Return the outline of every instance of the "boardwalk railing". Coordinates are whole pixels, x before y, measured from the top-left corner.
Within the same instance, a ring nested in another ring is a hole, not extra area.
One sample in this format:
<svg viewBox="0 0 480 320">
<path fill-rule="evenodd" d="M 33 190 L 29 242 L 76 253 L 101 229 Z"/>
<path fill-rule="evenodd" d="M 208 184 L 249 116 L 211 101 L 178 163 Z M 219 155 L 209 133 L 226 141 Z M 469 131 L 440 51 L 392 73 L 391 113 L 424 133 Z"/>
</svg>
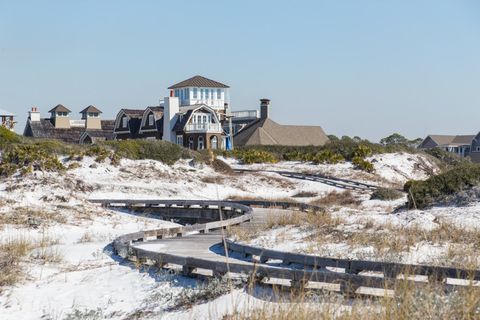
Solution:
<svg viewBox="0 0 480 320">
<path fill-rule="evenodd" d="M 440 284 L 446 288 L 471 285 L 473 281 L 480 280 L 480 270 L 471 270 L 436 266 L 416 265 L 361 260 L 339 259 L 278 251 L 246 245 L 227 240 L 226 245 L 229 252 L 238 254 L 252 263 L 238 263 L 233 259 L 228 263 L 224 261 L 215 261 L 177 254 L 158 252 L 135 246 L 136 242 L 143 242 L 170 237 L 181 237 L 190 233 L 205 233 L 250 221 L 253 217 L 252 206 L 292 208 L 314 212 L 319 211 L 323 208 L 295 203 L 259 201 L 212 201 L 190 200 L 112 200 L 100 199 L 91 201 L 108 207 L 145 208 L 153 208 L 163 215 L 201 219 L 209 222 L 177 227 L 144 231 L 123 235 L 114 240 L 113 247 L 117 254 L 132 261 L 149 262 L 162 266 L 166 264 L 180 265 L 185 274 L 189 275 L 197 269 L 211 270 L 214 275 L 222 275 L 228 272 L 249 274 L 255 279 L 269 278 L 290 280 L 292 287 L 304 286 L 309 282 L 316 282 L 340 284 L 341 292 L 351 295 L 360 287 L 383 289 L 394 289 L 399 281 L 407 281 L 413 285 L 421 287 L 431 283 Z M 274 265 L 265 264 L 270 260 L 281 260 L 280 264 Z M 463 281 L 451 281 L 447 279 L 462 279 Z M 403 279 L 399 280 L 398 275 L 403 275 Z M 422 280 L 417 276 L 427 276 Z M 332 270 L 326 268 L 337 268 Z"/>
<path fill-rule="evenodd" d="M 318 182 L 340 188 L 349 190 L 362 191 L 373 191 L 378 189 L 379 187 L 375 185 L 370 184 L 347 179 L 338 178 L 324 175 L 307 173 L 302 173 L 286 171 L 266 170 L 240 169 L 235 169 L 236 172 L 265 172 L 276 173 L 285 177 Z"/>
</svg>

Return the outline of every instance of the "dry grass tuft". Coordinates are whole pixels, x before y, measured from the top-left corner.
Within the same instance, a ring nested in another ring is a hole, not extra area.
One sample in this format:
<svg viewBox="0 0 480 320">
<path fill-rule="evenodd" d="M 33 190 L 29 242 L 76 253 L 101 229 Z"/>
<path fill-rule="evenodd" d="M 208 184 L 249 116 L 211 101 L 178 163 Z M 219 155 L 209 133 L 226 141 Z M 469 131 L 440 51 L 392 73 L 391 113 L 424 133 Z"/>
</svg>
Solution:
<svg viewBox="0 0 480 320">
<path fill-rule="evenodd" d="M 320 206 L 343 206 L 356 207 L 361 204 L 361 200 L 357 199 L 351 191 L 347 190 L 342 192 L 333 191 L 329 193 L 325 196 L 319 199 L 310 202 L 310 204 Z"/>
<path fill-rule="evenodd" d="M 0 225 L 4 225 L 9 224 L 30 227 L 38 227 L 39 224 L 62 223 L 66 222 L 65 216 L 58 212 L 53 211 L 39 210 L 33 210 L 29 208 L 25 207 L 18 207 L 14 208 L 10 211 L 0 214 Z"/>
<path fill-rule="evenodd" d="M 307 198 L 314 197 L 318 196 L 318 193 L 314 192 L 303 191 L 299 192 L 292 196 L 295 198 Z"/>
<path fill-rule="evenodd" d="M 18 238 L 16 239 L 8 239 L 0 244 L 0 293 L 2 292 L 2 288 L 6 286 L 10 286 L 15 284 L 22 279 L 24 275 L 23 270 L 20 264 L 22 262 L 33 247 L 31 242 L 24 238 Z"/>
</svg>

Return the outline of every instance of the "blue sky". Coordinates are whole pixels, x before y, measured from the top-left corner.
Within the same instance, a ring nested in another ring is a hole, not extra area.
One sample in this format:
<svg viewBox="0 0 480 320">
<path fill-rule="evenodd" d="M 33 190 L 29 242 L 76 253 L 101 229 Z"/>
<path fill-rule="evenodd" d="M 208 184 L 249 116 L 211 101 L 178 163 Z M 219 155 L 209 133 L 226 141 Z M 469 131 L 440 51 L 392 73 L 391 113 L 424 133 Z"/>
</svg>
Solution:
<svg viewBox="0 0 480 320">
<path fill-rule="evenodd" d="M 18 131 L 22 132 L 28 109 L 32 106 L 39 106 L 43 114 L 60 102 L 76 113 L 91 103 L 104 111 L 104 118 L 112 118 L 121 107 L 142 108 L 154 104 L 167 94 L 166 87 L 197 74 L 231 85 L 231 104 L 234 109 L 256 108 L 259 104 L 258 99 L 264 97 L 272 99 L 271 117 L 279 123 L 320 125 L 329 133 L 340 135 L 356 135 L 374 140 L 398 131 L 411 138 L 433 133 L 477 133 L 480 129 L 480 1 L 474 1 L 249 1 L 186 1 L 46 1 L 0 0 L 0 108 L 15 112 L 19 121 Z"/>
</svg>

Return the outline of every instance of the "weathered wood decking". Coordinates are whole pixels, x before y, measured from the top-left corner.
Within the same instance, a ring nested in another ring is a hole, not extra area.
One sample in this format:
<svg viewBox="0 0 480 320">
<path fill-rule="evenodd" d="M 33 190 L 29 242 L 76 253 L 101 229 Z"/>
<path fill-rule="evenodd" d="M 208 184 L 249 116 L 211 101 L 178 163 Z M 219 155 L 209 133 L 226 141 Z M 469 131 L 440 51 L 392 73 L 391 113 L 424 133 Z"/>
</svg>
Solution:
<svg viewBox="0 0 480 320">
<path fill-rule="evenodd" d="M 292 287 L 304 286 L 310 283 L 330 283 L 339 284 L 342 292 L 349 295 L 356 293 L 360 287 L 378 289 L 394 289 L 402 281 L 408 281 L 413 285 L 421 287 L 432 284 L 441 285 L 448 289 L 458 286 L 467 286 L 480 279 L 480 270 L 469 270 L 432 266 L 330 258 L 284 252 L 254 247 L 228 241 L 226 253 L 219 230 L 230 226 L 248 223 L 257 216 L 269 213 L 263 209 L 251 209 L 255 206 L 317 211 L 322 208 L 308 205 L 281 203 L 262 201 L 244 201 L 240 203 L 224 201 L 148 200 L 105 200 L 92 200 L 108 207 L 126 207 L 136 209 L 148 208 L 168 217 L 185 217 L 212 220 L 209 222 L 173 228 L 144 231 L 121 236 L 114 241 L 114 249 L 122 258 L 160 265 L 173 264 L 180 266 L 186 275 L 190 275 L 198 269 L 209 270 L 214 275 L 221 275 L 228 272 L 248 274 L 260 280 L 265 278 L 290 280 Z M 228 261 L 225 255 L 230 252 Z M 403 277 L 408 280 L 399 280 Z"/>
</svg>

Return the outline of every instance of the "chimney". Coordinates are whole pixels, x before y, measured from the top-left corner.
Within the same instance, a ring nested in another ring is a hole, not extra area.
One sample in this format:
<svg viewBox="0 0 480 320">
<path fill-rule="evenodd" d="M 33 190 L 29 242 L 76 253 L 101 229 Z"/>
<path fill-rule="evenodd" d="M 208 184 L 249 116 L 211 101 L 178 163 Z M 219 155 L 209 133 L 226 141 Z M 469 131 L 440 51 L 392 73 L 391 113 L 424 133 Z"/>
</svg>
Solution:
<svg viewBox="0 0 480 320">
<path fill-rule="evenodd" d="M 29 120 L 32 122 L 39 122 L 40 120 L 40 113 L 38 108 L 37 107 L 32 107 L 30 112 L 29 110 Z"/>
<path fill-rule="evenodd" d="M 164 104 L 163 127 L 163 135 L 162 140 L 171 142 L 175 142 L 176 137 L 172 134 L 172 130 L 178 117 L 179 109 L 179 97 L 166 97 L 164 100 Z"/>
<path fill-rule="evenodd" d="M 265 119 L 269 117 L 269 109 L 270 101 L 271 100 L 263 98 L 265 99 L 260 99 L 261 104 L 260 105 L 260 117 L 261 119 Z"/>
</svg>

